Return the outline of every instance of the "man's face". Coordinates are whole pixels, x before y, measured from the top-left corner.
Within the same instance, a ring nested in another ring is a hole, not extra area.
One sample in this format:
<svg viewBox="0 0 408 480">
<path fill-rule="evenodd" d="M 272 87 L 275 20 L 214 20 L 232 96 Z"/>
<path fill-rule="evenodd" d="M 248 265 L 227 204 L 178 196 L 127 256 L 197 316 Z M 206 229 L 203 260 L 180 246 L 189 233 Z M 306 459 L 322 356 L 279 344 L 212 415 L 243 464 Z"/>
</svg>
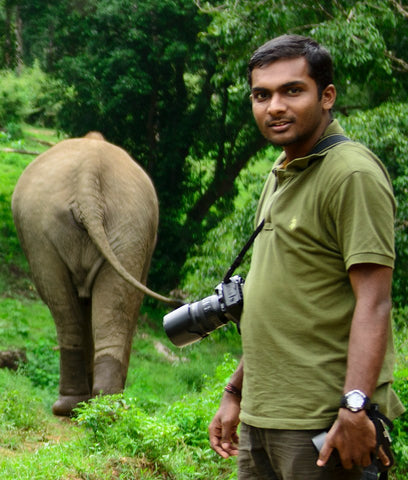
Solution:
<svg viewBox="0 0 408 480">
<path fill-rule="evenodd" d="M 298 58 L 282 59 L 262 68 L 255 68 L 252 72 L 252 86 L 251 90 L 252 108 L 256 122 L 262 134 L 273 144 L 284 147 L 288 160 L 306 155 L 322 134 L 330 121 L 330 111 L 335 101 L 336 93 L 333 85 L 329 85 L 324 91 L 319 101 L 316 82 L 309 76 L 306 58 L 300 57 Z"/>
</svg>

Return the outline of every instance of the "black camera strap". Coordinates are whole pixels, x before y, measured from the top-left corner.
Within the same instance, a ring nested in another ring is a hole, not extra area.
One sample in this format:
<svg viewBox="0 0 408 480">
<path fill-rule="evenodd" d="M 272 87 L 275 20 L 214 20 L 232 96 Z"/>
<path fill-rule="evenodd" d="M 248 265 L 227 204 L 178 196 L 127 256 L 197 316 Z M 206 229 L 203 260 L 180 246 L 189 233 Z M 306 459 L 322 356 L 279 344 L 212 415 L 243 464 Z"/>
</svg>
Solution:
<svg viewBox="0 0 408 480">
<path fill-rule="evenodd" d="M 333 134 L 325 137 L 316 144 L 312 149 L 306 156 L 318 154 L 339 144 L 347 141 L 351 141 L 349 138 L 341 134 Z"/>
<path fill-rule="evenodd" d="M 225 283 L 230 283 L 230 278 L 235 270 L 242 262 L 244 256 L 253 243 L 255 239 L 262 229 L 265 223 L 265 219 L 263 219 L 252 234 L 249 239 L 244 246 L 235 259 L 225 275 L 223 281 Z M 333 134 L 325 137 L 314 146 L 307 156 L 316 154 L 320 153 L 337 145 L 346 141 L 350 141 L 349 138 L 341 134 Z"/>
<path fill-rule="evenodd" d="M 247 242 L 237 256 L 227 272 L 223 280 L 224 283 L 228 283 L 230 280 L 230 278 L 235 270 L 242 262 L 244 256 L 253 243 L 255 239 L 262 229 L 266 220 L 263 219 L 251 236 Z"/>
</svg>

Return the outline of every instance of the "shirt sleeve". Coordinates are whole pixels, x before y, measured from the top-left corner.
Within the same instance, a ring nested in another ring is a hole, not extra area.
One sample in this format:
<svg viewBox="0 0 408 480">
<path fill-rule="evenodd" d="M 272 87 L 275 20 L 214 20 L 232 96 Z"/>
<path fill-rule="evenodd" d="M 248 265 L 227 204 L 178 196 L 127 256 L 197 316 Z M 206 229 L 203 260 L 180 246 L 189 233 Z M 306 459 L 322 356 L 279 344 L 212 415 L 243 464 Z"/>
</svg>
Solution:
<svg viewBox="0 0 408 480">
<path fill-rule="evenodd" d="M 392 190 L 388 180 L 380 171 L 377 175 L 372 172 L 360 171 L 354 171 L 345 178 L 333 196 L 330 203 L 330 211 L 337 241 L 343 256 L 347 271 L 352 265 L 360 263 L 373 263 L 386 266 L 393 267 L 395 258 L 394 238 L 395 202 Z"/>
</svg>

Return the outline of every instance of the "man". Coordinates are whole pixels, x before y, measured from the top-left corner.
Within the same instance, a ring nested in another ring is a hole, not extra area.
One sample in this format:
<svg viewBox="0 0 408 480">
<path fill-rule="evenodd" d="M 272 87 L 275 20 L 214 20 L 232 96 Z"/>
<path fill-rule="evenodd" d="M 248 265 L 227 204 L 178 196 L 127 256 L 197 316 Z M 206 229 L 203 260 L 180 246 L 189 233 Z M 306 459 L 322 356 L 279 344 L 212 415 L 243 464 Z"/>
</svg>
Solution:
<svg viewBox="0 0 408 480">
<path fill-rule="evenodd" d="M 392 389 L 393 351 L 390 317 L 391 303 L 390 296 L 394 255 L 394 222 L 395 206 L 390 179 L 382 164 L 368 149 L 354 142 L 344 141 L 316 153 L 312 151 L 321 140 L 344 132 L 331 113 L 336 97 L 336 90 L 332 82 L 332 62 L 329 53 L 312 39 L 294 35 L 284 35 L 268 42 L 255 52 L 249 63 L 249 78 L 253 115 L 262 134 L 272 143 L 283 147 L 283 153 L 277 160 L 263 190 L 256 215 L 256 223 L 266 221 L 254 244 L 251 266 L 244 288 L 244 308 L 241 319 L 243 358 L 225 390 L 220 407 L 209 427 L 211 447 L 224 458 L 238 454 L 238 479 L 299 480 L 352 480 L 361 478 L 362 468 L 369 465 L 376 450 L 375 426 L 366 414 L 370 402 L 379 404 L 381 412 L 393 419 L 404 410 Z M 324 430 L 329 432 L 319 455 L 312 442 L 312 438 Z M 391 462 L 382 450 L 377 454 L 385 466 Z M 240 439 L 236 432 L 241 420 Z"/>
</svg>

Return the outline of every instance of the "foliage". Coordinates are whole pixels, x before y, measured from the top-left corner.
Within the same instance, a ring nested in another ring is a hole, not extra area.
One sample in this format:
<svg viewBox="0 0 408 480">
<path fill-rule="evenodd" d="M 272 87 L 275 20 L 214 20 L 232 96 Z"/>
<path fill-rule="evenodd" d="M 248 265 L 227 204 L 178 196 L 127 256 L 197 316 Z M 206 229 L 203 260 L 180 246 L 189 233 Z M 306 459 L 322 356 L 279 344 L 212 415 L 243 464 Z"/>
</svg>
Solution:
<svg viewBox="0 0 408 480">
<path fill-rule="evenodd" d="M 360 111 L 348 117 L 342 117 L 341 122 L 350 137 L 365 144 L 380 157 L 385 164 L 391 176 L 398 206 L 396 222 L 396 251 L 397 255 L 393 286 L 393 295 L 394 303 L 400 306 L 405 305 L 408 297 L 408 224 L 407 220 L 408 216 L 408 115 L 408 104 L 386 103 L 376 108 L 368 111 Z"/>
<path fill-rule="evenodd" d="M 392 434 L 393 442 L 393 451 L 395 455 L 396 465 L 396 470 L 401 476 L 403 479 L 408 473 L 408 466 L 407 462 L 408 456 L 408 411 L 394 421 L 394 426 Z M 408 404 L 408 372 L 407 370 L 401 375 L 397 379 L 394 387 L 398 395 L 406 407 Z"/>
<path fill-rule="evenodd" d="M 19 438 L 24 440 L 30 432 L 42 430 L 44 426 L 42 419 L 43 404 L 40 398 L 34 394 L 33 390 L 29 382 L 19 375 L 4 370 L 0 370 L 0 386 L 2 393 L 0 400 L 0 433 L 2 431 L 0 443 L 3 448 L 14 448 Z M 7 435 L 3 434 L 8 431 Z"/>
<path fill-rule="evenodd" d="M 343 112 L 371 108 L 387 101 L 399 101 L 406 97 L 408 64 L 405 59 L 407 38 L 406 9 L 395 0 L 378 3 L 374 0 L 331 2 L 304 0 L 301 5 L 293 0 L 238 1 L 144 0 L 136 3 L 131 0 L 86 0 L 80 3 L 69 0 L 58 2 L 15 0 L 2 4 L 0 19 L 0 36 L 4 41 L 0 46 L 14 60 L 5 64 L 20 67 L 23 61 L 30 65 L 36 60 L 61 83 L 51 90 L 59 125 L 70 135 L 82 135 L 90 130 L 101 130 L 109 140 L 127 149 L 146 169 L 153 179 L 159 194 L 161 209 L 160 231 L 150 279 L 155 288 L 173 288 L 180 279 L 180 269 L 191 246 L 202 243 L 207 231 L 231 211 L 236 190 L 235 179 L 250 159 L 266 145 L 258 132 L 251 117 L 246 80 L 246 64 L 252 51 L 271 37 L 285 33 L 297 33 L 314 36 L 332 51 L 336 67 L 336 84 L 340 93 L 337 107 Z"/>
<path fill-rule="evenodd" d="M 61 83 L 53 80 L 40 69 L 37 61 L 32 68 L 25 68 L 18 74 L 10 70 L 4 70 L 0 72 L 0 128 L 12 133 L 18 124 L 26 121 L 46 125 L 54 124 L 59 105 L 55 98 L 56 91 L 61 89 Z M 11 135 L 12 138 L 21 138 L 21 130 L 19 136 Z"/>
<path fill-rule="evenodd" d="M 183 441 L 188 445 L 199 447 L 205 450 L 208 450 L 208 426 L 215 412 L 215 407 L 218 403 L 222 395 L 223 389 L 229 378 L 237 366 L 238 361 L 230 355 L 226 354 L 223 362 L 217 368 L 213 376 L 209 377 L 205 377 L 206 382 L 203 389 L 199 395 L 191 396 L 185 396 L 180 400 L 172 404 L 166 412 L 165 417 L 168 421 L 177 425 L 183 436 Z"/>
<path fill-rule="evenodd" d="M 242 170 L 236 182 L 239 193 L 234 203 L 234 207 L 231 213 L 225 215 L 214 228 L 209 231 L 204 242 L 191 248 L 188 258 L 183 267 L 182 274 L 183 279 L 181 286 L 190 296 L 196 300 L 212 294 L 214 288 L 224 277 L 230 266 L 249 238 L 254 229 L 254 217 L 258 200 L 264 183 L 277 153 L 276 149 L 269 147 L 257 155 L 250 163 L 246 169 Z M 249 269 L 251 250 L 244 257 L 242 263 L 234 273 L 241 275 L 244 279 Z M 215 206 L 222 211 L 222 206 Z"/>
<path fill-rule="evenodd" d="M 33 346 L 41 350 L 41 344 L 46 345 L 56 345 L 56 335 L 54 329 L 54 325 L 50 313 L 41 301 L 30 301 L 23 299 L 18 300 L 14 299 L 0 297 L 0 349 L 5 349 L 11 345 L 17 348 L 29 348 L 29 351 Z"/>
<path fill-rule="evenodd" d="M 408 367 L 407 369 L 408 361 L 408 311 L 406 307 L 395 311 L 393 315 L 396 327 L 394 334 L 397 357 L 394 388 L 402 402 L 407 409 L 404 414 L 394 420 L 394 428 L 392 433 L 393 443 L 393 450 L 395 454 L 396 461 L 396 465 L 395 469 L 399 478 L 406 478 L 408 474 Z"/>
<path fill-rule="evenodd" d="M 20 366 L 20 372 L 30 379 L 34 386 L 41 388 L 48 388 L 56 391 L 59 384 L 59 358 L 56 346 L 42 340 L 37 344 L 28 346 L 27 353 L 27 365 Z"/>
<path fill-rule="evenodd" d="M 59 359 L 55 332 L 53 323 L 49 313 L 41 302 L 31 302 L 8 299 L 0 299 L 0 330 L 1 338 L 0 349 L 16 348 L 24 350 L 28 362 L 19 364 L 19 373 L 31 381 L 32 385 L 37 388 L 57 391 L 59 380 Z"/>
<path fill-rule="evenodd" d="M 208 378 L 205 388 L 199 395 L 189 395 L 153 416 L 145 413 L 138 405 L 138 399 L 128 398 L 121 394 L 96 398 L 76 410 L 76 422 L 86 427 L 90 433 L 88 448 L 92 451 L 108 450 L 113 447 L 126 456 L 143 456 L 156 466 L 157 470 L 178 479 L 199 478 L 222 478 L 223 467 L 208 446 L 207 426 L 214 413 L 214 407 L 221 395 L 223 386 L 238 363 L 229 356 L 226 356 L 224 362 L 216 371 L 214 377 Z M 189 446 L 194 447 L 190 459 L 188 451 Z M 206 465 L 200 462 L 206 456 Z"/>
<path fill-rule="evenodd" d="M 237 362 L 229 357 L 214 375 L 215 366 L 222 360 L 225 351 L 234 349 L 232 340 L 222 346 L 206 342 L 181 350 L 174 348 L 176 354 L 168 358 L 156 349 L 157 342 L 170 343 L 163 338 L 163 332 L 152 330 L 143 320 L 134 343 L 127 387 L 123 396 L 99 397 L 84 407 L 84 414 L 75 430 L 66 433 L 67 422 L 54 426 L 51 414 L 51 405 L 57 394 L 54 383 L 48 380 L 58 378 L 58 366 L 52 340 L 56 335 L 47 308 L 39 302 L 4 299 L 0 301 L 0 316 L 5 347 L 26 345 L 29 363 L 16 374 L 0 369 L 0 386 L 3 392 L 11 392 L 3 402 L 13 401 L 8 410 L 4 407 L 5 415 L 8 411 L 12 418 L 1 417 L 2 405 L 0 401 L 0 414 L 5 430 L 0 430 L 3 449 L 15 451 L 18 456 L 0 460 L 0 470 L 4 479 L 30 479 L 39 475 L 50 480 L 70 477 L 114 478 L 120 471 L 123 479 L 159 479 L 228 478 L 233 468 L 233 463 L 218 461 L 210 450 L 206 441 L 206 421 L 217 406 L 206 393 L 210 387 L 213 400 L 221 393 L 223 384 Z M 196 432 L 202 446 L 193 445 L 184 440 L 183 425 L 188 431 L 188 423 L 180 417 L 183 401 L 188 405 L 188 421 L 198 426 Z M 209 407 L 199 411 L 199 404 Z M 63 427 L 63 432 L 51 433 Z M 31 442 L 28 450 L 27 439 Z M 190 378 L 189 371 L 194 372 Z"/>
<path fill-rule="evenodd" d="M 256 0 L 237 2 L 233 0 L 199 2 L 203 11 L 211 15 L 212 21 L 208 29 L 208 37 L 216 39 L 218 49 L 222 50 L 225 60 L 220 66 L 218 74 L 230 77 L 244 71 L 246 60 L 253 50 L 271 38 L 286 33 L 293 34 L 310 35 L 327 47 L 333 56 L 335 67 L 336 84 L 341 92 L 340 104 L 344 107 L 357 107 L 364 108 L 375 105 L 392 97 L 403 98 L 407 87 L 405 55 L 404 46 L 406 42 L 405 35 L 401 33 L 406 31 L 406 11 L 394 0 L 388 0 L 380 3 L 374 0 L 357 1 L 347 0 L 332 2 L 305 0 L 300 7 L 299 2 L 282 0 L 267 0 L 260 3 Z"/>
</svg>

